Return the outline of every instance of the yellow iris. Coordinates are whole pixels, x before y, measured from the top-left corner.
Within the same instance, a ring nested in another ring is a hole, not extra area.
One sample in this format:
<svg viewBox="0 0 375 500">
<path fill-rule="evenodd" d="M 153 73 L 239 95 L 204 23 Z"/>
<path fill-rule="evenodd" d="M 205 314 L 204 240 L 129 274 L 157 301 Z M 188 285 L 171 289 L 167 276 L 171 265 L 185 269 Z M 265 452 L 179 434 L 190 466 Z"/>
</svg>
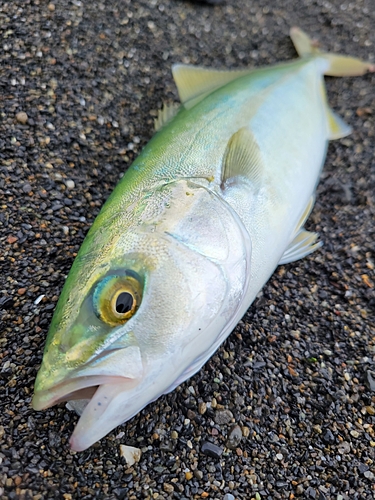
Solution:
<svg viewBox="0 0 375 500">
<path fill-rule="evenodd" d="M 95 312 L 99 319 L 112 326 L 116 326 L 124 323 L 133 316 L 140 304 L 142 297 L 142 284 L 136 277 L 128 275 L 118 276 L 118 275 L 106 276 L 96 287 L 93 296 L 93 303 Z"/>
</svg>

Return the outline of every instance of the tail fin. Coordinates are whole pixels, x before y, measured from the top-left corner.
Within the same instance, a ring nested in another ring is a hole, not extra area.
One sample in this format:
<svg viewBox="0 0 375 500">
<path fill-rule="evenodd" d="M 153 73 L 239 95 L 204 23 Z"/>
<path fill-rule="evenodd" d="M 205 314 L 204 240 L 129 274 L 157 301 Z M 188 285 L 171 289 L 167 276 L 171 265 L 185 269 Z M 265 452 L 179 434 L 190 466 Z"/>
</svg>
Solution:
<svg viewBox="0 0 375 500">
<path fill-rule="evenodd" d="M 319 50 L 316 42 L 310 39 L 307 34 L 297 27 L 293 27 L 290 31 L 290 36 L 298 54 L 302 57 L 314 55 L 318 55 L 329 63 L 329 65 L 324 75 L 333 76 L 359 76 L 369 72 L 375 72 L 375 64 L 372 64 L 353 57 L 327 53 Z"/>
</svg>

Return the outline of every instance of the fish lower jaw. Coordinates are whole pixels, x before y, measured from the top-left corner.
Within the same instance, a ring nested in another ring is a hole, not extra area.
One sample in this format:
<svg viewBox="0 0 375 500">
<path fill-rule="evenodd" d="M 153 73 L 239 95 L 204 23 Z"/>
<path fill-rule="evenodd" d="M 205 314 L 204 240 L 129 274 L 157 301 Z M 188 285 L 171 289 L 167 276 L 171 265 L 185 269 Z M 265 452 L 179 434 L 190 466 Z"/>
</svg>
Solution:
<svg viewBox="0 0 375 500">
<path fill-rule="evenodd" d="M 33 408 L 38 411 L 46 409 L 62 402 L 73 400 L 79 400 L 84 399 L 89 400 L 93 397 L 97 390 L 102 385 L 106 385 L 125 384 L 131 387 L 137 384 L 136 380 L 125 377 L 117 376 L 87 376 L 65 381 L 58 384 L 42 390 L 36 390 L 32 402 Z"/>
</svg>

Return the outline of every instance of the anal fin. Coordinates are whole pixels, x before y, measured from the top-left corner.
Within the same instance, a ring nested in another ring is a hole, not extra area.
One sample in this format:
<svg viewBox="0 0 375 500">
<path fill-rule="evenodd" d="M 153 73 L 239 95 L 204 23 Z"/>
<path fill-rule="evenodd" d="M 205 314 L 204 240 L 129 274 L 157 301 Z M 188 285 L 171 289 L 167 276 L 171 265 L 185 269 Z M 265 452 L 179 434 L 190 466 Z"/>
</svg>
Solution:
<svg viewBox="0 0 375 500">
<path fill-rule="evenodd" d="M 323 245 L 321 241 L 317 242 L 319 235 L 316 233 L 306 231 L 303 227 L 313 208 L 315 200 L 315 196 L 313 194 L 309 199 L 305 209 L 300 218 L 296 226 L 292 241 L 290 242 L 283 255 L 279 263 L 279 265 L 290 263 L 300 259 L 310 254 Z"/>
<path fill-rule="evenodd" d="M 351 133 L 353 129 L 349 125 L 344 122 L 344 120 L 331 109 L 327 106 L 327 113 L 329 132 L 329 139 L 332 140 L 339 139 L 345 137 Z"/>
<path fill-rule="evenodd" d="M 309 232 L 301 228 L 292 241 L 288 246 L 281 259 L 279 262 L 279 265 L 290 263 L 298 260 L 310 254 L 323 245 L 321 241 L 317 242 L 318 237 L 318 233 Z"/>
</svg>

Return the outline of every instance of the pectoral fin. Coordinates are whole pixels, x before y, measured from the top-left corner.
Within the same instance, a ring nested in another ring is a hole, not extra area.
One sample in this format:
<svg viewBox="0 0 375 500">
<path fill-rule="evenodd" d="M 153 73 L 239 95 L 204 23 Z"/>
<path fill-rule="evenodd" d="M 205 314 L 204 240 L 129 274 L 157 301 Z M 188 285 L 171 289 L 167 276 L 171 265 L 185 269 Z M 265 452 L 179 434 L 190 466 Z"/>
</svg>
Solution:
<svg viewBox="0 0 375 500">
<path fill-rule="evenodd" d="M 259 184 L 262 178 L 264 172 L 263 161 L 259 147 L 255 138 L 250 130 L 245 127 L 240 129 L 230 138 L 223 158 L 222 181 L 222 187 L 227 180 L 239 176 L 243 176 L 255 184 Z"/>
</svg>

